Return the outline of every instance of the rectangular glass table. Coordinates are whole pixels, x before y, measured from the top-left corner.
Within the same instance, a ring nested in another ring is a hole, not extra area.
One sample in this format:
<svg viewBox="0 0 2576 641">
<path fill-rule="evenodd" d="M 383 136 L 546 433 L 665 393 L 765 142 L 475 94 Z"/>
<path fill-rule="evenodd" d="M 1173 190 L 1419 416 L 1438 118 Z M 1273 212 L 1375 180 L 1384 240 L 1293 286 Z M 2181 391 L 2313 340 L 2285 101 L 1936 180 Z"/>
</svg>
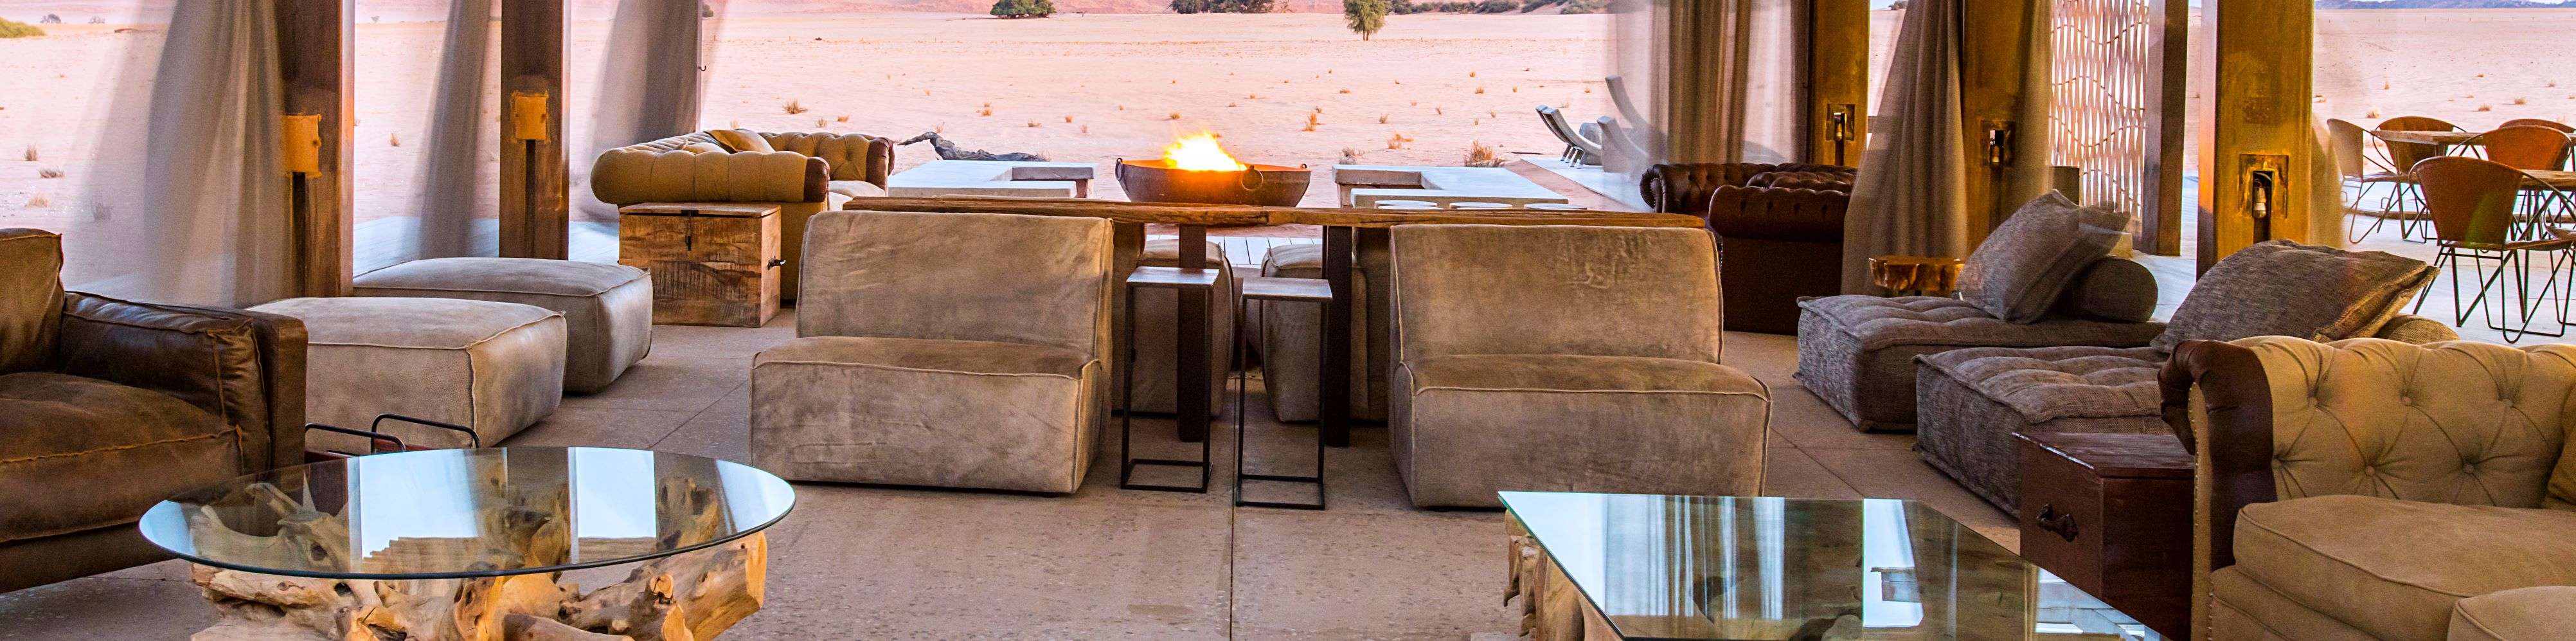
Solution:
<svg viewBox="0 0 2576 641">
<path fill-rule="evenodd" d="M 1563 638 L 1568 632 L 1586 639 L 1776 641 L 1815 639 L 2074 639 L 2161 641 L 2164 637 L 1928 506 L 1898 499 L 1826 500 L 1572 493 L 1502 492 L 1513 529 L 1513 589 L 1529 612 L 1535 638 Z"/>
</svg>

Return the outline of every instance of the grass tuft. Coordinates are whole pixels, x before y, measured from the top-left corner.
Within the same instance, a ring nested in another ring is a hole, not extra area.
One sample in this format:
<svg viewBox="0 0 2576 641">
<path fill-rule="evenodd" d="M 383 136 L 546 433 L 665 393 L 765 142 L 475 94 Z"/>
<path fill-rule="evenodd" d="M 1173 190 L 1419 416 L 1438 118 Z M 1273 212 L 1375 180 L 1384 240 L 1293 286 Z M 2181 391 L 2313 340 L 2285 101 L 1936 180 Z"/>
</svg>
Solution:
<svg viewBox="0 0 2576 641">
<path fill-rule="evenodd" d="M 39 178 L 46 179 L 56 179 L 64 177 L 64 171 L 58 168 L 47 167 L 39 169 L 38 174 Z"/>
<path fill-rule="evenodd" d="M 801 101 L 796 99 L 790 99 L 781 107 L 785 114 L 790 115 L 795 115 L 807 112 L 809 109 L 801 105 Z"/>
<path fill-rule="evenodd" d="M 1501 167 L 1507 162 L 1507 158 L 1494 146 L 1475 141 L 1471 141 L 1469 149 L 1463 161 L 1463 166 L 1488 168 Z"/>
<path fill-rule="evenodd" d="M 40 160 L 40 153 L 38 147 L 31 144 L 26 147 L 23 153 L 24 160 L 28 162 L 36 162 Z"/>
</svg>

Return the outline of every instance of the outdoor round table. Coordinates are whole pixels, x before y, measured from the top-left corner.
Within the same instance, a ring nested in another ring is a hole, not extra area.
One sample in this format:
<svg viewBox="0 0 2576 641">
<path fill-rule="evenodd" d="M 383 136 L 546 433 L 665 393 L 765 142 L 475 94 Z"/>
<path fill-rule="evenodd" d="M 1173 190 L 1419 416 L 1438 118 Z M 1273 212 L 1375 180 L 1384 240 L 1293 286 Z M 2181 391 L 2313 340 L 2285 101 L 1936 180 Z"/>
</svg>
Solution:
<svg viewBox="0 0 2576 641">
<path fill-rule="evenodd" d="M 2371 134 L 2387 142 L 2398 143 L 2431 144 L 2450 146 L 2483 144 L 2481 137 L 2485 132 L 2456 131 L 2372 130 Z"/>
<path fill-rule="evenodd" d="M 710 639 L 759 609 L 764 597 L 767 545 L 763 532 L 793 508 L 794 490 L 776 475 L 745 465 L 689 455 L 611 448 L 515 447 L 387 453 L 281 468 L 190 491 L 152 506 L 138 524 L 145 539 L 197 565 L 190 574 L 219 612 L 218 622 L 195 639 L 409 638 L 423 641 L 582 638 L 585 632 L 626 635 L 638 630 L 684 632 L 654 637 Z M 563 571 L 641 562 L 623 581 L 584 593 L 557 580 Z"/>
</svg>

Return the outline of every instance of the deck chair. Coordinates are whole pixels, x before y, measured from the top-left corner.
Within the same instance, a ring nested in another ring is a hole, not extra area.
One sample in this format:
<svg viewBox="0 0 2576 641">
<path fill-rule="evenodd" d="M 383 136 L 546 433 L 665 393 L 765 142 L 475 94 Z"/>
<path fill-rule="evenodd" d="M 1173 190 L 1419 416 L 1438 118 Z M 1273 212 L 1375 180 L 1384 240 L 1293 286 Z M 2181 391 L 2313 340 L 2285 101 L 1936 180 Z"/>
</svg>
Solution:
<svg viewBox="0 0 2576 641">
<path fill-rule="evenodd" d="M 1600 141 L 1588 138 L 1569 124 L 1562 112 L 1552 106 L 1540 105 L 1536 109 L 1544 125 L 1557 137 L 1568 145 L 1560 159 L 1575 165 L 1599 165 L 1603 150 Z"/>
<path fill-rule="evenodd" d="M 2402 236 L 2406 225 L 2421 218 L 2420 211 L 2405 211 L 2389 209 L 2391 205 L 2400 204 L 2406 195 L 2404 182 L 2408 181 L 2407 175 L 2366 154 L 2368 134 L 2365 129 L 2354 123 L 2340 119 L 2328 119 L 2329 152 L 2344 185 L 2352 190 L 2352 197 L 2343 201 L 2345 214 L 2352 219 L 2348 227 L 2348 241 L 2358 243 L 2379 230 L 2392 219 L 2399 219 Z M 2396 191 L 2382 199 L 2381 207 L 2365 209 L 2362 205 L 2374 185 L 2389 185 Z M 2365 226 L 2358 218 L 2364 216 L 2372 218 Z"/>
</svg>

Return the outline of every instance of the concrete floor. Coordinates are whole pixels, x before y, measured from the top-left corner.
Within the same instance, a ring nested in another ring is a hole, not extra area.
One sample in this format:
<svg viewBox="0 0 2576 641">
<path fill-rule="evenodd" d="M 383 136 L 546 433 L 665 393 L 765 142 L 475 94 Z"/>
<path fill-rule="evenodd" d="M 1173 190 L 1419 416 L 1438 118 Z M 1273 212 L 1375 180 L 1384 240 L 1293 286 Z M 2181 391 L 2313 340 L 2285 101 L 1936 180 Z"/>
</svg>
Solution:
<svg viewBox="0 0 2576 641">
<path fill-rule="evenodd" d="M 1331 453 L 1332 510 L 1320 513 L 1231 507 L 1224 494 L 1194 495 L 1116 490 L 1116 442 L 1107 442 L 1084 490 L 1069 498 L 800 484 L 797 511 L 773 529 L 769 604 L 726 636 L 733 639 L 1062 638 L 1459 639 L 1513 630 L 1517 618 L 1501 601 L 1505 582 L 1501 515 L 1493 512 L 1430 512 L 1409 507 L 1393 469 L 1383 428 L 1358 431 L 1354 446 Z M 567 398 L 561 410 L 506 444 L 647 448 L 741 460 L 747 458 L 748 370 L 752 354 L 794 336 L 792 310 L 762 329 L 658 326 L 654 354 L 603 394 Z M 1728 333 L 1725 359 L 1769 384 L 1775 404 L 1767 458 L 1765 494 L 1795 497 L 1922 500 L 2009 547 L 2018 545 L 2011 520 L 1919 461 L 1910 435 L 1860 434 L 1789 377 L 1797 359 L 1791 336 Z M 0 639 L 180 639 L 212 622 L 181 564 L 164 563 L 0 595 Z M 1312 427 L 1271 422 L 1255 381 L 1252 415 L 1256 465 L 1295 471 Z M 2162 315 L 2169 315 L 2193 283 L 2189 258 L 2141 257 L 2164 285 Z M 1170 442 L 1168 420 L 1139 420 L 1140 456 L 1195 456 L 1194 448 Z M 2432 248 L 2384 233 L 2359 246 L 2429 259 Z M 1218 431 L 1216 485 L 1229 484 L 1233 432 Z M 2447 275 L 2426 310 L 2448 312 Z M 623 573 L 612 567 L 580 579 L 593 586 Z M 2473 327 L 2467 337 L 2493 341 L 2497 333 Z"/>
<path fill-rule="evenodd" d="M 1226 496 L 1116 490 L 1115 442 L 1106 443 L 1084 490 L 1069 498 L 800 484 L 797 510 L 771 531 L 772 560 L 766 608 L 728 633 L 730 639 L 1144 638 L 1149 639 L 1464 639 L 1477 633 L 1514 631 L 1517 615 L 1502 604 L 1505 576 L 1502 516 L 1496 512 L 1415 510 L 1407 503 L 1387 453 L 1385 429 L 1366 428 L 1330 456 L 1331 510 L 1325 513 L 1232 507 Z M 653 355 L 602 394 L 568 398 L 558 412 L 505 444 L 647 448 L 742 460 L 747 458 L 748 372 L 752 354 L 794 336 L 792 312 L 759 329 L 658 326 Z M 1921 499 L 2009 545 L 2017 541 L 2007 518 L 1918 461 L 1909 436 L 1859 434 L 1789 377 L 1795 362 L 1794 340 L 1785 336 L 1728 334 L 1725 358 L 1770 384 L 1776 405 L 1765 493 L 1796 497 Z M 0 595 L 0 639 L 181 639 L 211 623 L 212 614 L 174 561 Z M 1293 471 L 1313 429 L 1269 421 L 1265 401 L 1253 397 L 1255 465 Z M 1196 455 L 1170 440 L 1168 420 L 1139 421 L 1139 455 Z M 1219 430 L 1217 485 L 1229 484 L 1232 429 Z M 624 571 L 607 569 L 582 582 L 595 586 Z"/>
</svg>

